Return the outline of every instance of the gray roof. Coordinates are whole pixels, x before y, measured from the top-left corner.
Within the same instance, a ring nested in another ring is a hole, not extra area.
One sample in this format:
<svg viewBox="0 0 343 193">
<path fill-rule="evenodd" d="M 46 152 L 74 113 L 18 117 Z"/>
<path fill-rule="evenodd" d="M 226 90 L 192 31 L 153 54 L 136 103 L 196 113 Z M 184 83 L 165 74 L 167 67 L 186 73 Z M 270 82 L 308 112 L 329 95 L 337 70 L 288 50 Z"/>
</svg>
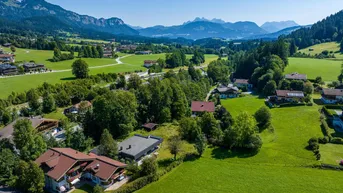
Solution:
<svg viewBox="0 0 343 193">
<path fill-rule="evenodd" d="M 159 137 L 153 136 L 147 136 L 147 137 L 140 135 L 136 135 L 122 142 L 118 145 L 119 152 L 122 156 L 130 158 L 135 160 L 141 157 L 151 150 L 155 148 L 160 144 L 162 143 L 163 139 Z"/>
</svg>

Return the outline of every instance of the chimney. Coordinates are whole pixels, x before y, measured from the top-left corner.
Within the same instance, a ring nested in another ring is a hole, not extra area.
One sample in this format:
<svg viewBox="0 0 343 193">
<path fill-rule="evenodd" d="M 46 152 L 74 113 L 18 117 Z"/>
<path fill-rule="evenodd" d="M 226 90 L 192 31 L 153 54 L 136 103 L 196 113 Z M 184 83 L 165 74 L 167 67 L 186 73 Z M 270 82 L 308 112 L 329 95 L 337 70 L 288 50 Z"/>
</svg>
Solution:
<svg viewBox="0 0 343 193">
<path fill-rule="evenodd" d="M 129 145 L 129 149 L 131 149 L 131 145 Z"/>
<path fill-rule="evenodd" d="M 122 145 L 120 148 L 120 151 L 124 150 L 123 149 Z"/>
</svg>

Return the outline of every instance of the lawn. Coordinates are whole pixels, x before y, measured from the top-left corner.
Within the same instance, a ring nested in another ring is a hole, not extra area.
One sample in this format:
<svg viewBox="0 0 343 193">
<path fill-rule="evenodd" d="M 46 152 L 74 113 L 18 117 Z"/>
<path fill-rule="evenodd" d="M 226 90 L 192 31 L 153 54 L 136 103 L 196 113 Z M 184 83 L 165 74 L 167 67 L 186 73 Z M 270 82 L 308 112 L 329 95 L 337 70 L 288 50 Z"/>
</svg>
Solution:
<svg viewBox="0 0 343 193">
<path fill-rule="evenodd" d="M 47 114 L 44 115 L 44 118 L 51 119 L 60 120 L 64 118 L 66 118 L 66 117 L 63 113 L 64 109 L 60 108 L 57 109 L 57 110 L 51 113 Z"/>
<path fill-rule="evenodd" d="M 93 192 L 93 187 L 87 184 L 86 184 L 82 186 L 81 187 L 74 190 L 73 193 L 89 193 Z"/>
<path fill-rule="evenodd" d="M 339 164 L 342 159 L 343 161 L 343 145 L 335 144 L 327 144 L 323 145 L 320 145 L 321 160 L 323 163 L 337 165 Z"/>
<path fill-rule="evenodd" d="M 340 61 L 326 60 L 321 59 L 299 58 L 289 58 L 289 65 L 285 68 L 285 73 L 291 73 L 295 72 L 307 74 L 308 78 L 310 79 L 314 79 L 318 76 L 322 77 L 324 81 L 333 81 L 337 80 L 337 78 L 340 72 L 342 62 Z"/>
<path fill-rule="evenodd" d="M 260 134 L 263 141 L 263 145 L 259 153 L 255 155 L 245 154 L 230 151 L 217 148 L 208 148 L 202 158 L 193 162 L 186 162 L 175 170 L 165 176 L 159 181 L 148 186 L 140 191 L 140 193 L 169 192 L 253 192 L 286 192 L 341 192 L 343 180 L 341 177 L 341 172 L 321 170 L 308 167 L 322 162 L 316 161 L 312 152 L 306 149 L 307 141 L 312 137 L 323 137 L 320 126 L 318 106 L 301 106 L 299 107 L 279 108 L 271 109 L 273 119 L 272 124 L 274 130 L 265 130 Z M 235 99 L 221 100 L 222 104 L 234 116 L 243 111 L 253 114 L 259 108 L 264 105 L 264 100 L 253 96 L 249 96 Z"/>
<path fill-rule="evenodd" d="M 228 100 L 221 100 L 221 104 L 234 116 L 235 116 L 241 112 L 242 112 L 242 110 L 247 112 L 251 114 L 255 113 L 259 108 L 265 105 L 263 99 L 259 99 L 257 96 L 253 96 L 247 95 L 247 96 L 240 98 L 236 98 Z"/>
<path fill-rule="evenodd" d="M 60 70 L 71 69 L 72 64 L 77 58 L 73 60 L 69 60 L 58 62 L 52 62 L 48 61 L 53 57 L 53 51 L 41 50 L 23 49 L 17 48 L 15 53 L 16 55 L 16 61 L 28 62 L 32 60 L 38 63 L 44 64 L 47 68 L 54 70 Z M 84 58 L 83 60 L 87 62 L 90 67 L 106 65 L 110 64 L 114 64 L 117 62 L 113 59 L 105 58 Z M 10 50 L 8 49 L 4 49 L 8 51 Z"/>
<path fill-rule="evenodd" d="M 179 130 L 178 132 L 179 127 L 176 125 L 175 125 L 168 123 L 169 124 L 164 124 L 159 127 L 154 131 L 148 132 L 144 130 L 138 130 L 130 134 L 132 135 L 129 136 L 133 136 L 135 134 L 139 134 L 145 136 L 151 135 L 156 136 L 162 137 L 164 140 L 159 151 L 158 159 L 163 159 L 172 158 L 173 156 L 174 155 L 170 154 L 167 144 L 168 139 L 173 136 L 179 135 Z M 191 144 L 185 141 L 183 141 L 181 155 L 185 153 L 195 152 L 194 146 Z"/>
</svg>

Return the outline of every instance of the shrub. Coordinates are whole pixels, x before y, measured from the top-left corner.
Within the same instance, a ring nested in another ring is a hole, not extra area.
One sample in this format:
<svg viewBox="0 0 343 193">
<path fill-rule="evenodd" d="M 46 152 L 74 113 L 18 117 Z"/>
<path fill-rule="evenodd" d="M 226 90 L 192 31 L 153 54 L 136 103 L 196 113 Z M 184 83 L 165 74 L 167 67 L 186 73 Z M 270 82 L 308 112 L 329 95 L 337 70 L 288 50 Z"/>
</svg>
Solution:
<svg viewBox="0 0 343 193">
<path fill-rule="evenodd" d="M 332 137 L 330 133 L 330 129 L 325 119 L 321 119 L 321 126 L 324 136 L 327 136 L 328 138 L 328 142 L 330 142 L 330 140 Z"/>
<path fill-rule="evenodd" d="M 334 144 L 343 144 L 343 139 L 341 138 L 335 137 L 333 138 L 332 138 L 330 142 Z"/>
</svg>

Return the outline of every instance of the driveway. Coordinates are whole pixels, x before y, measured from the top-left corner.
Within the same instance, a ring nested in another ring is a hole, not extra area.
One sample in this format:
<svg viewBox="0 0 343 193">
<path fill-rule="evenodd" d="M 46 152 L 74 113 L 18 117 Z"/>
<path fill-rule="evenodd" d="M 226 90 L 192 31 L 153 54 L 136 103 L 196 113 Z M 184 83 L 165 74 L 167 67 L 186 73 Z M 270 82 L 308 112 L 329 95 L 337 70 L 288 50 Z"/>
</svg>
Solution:
<svg viewBox="0 0 343 193">
<path fill-rule="evenodd" d="M 126 178 L 119 182 L 117 182 L 108 188 L 104 190 L 107 192 L 108 191 L 112 191 L 116 190 L 122 186 L 122 185 L 126 184 L 129 180 L 130 177 L 126 177 Z"/>
</svg>

